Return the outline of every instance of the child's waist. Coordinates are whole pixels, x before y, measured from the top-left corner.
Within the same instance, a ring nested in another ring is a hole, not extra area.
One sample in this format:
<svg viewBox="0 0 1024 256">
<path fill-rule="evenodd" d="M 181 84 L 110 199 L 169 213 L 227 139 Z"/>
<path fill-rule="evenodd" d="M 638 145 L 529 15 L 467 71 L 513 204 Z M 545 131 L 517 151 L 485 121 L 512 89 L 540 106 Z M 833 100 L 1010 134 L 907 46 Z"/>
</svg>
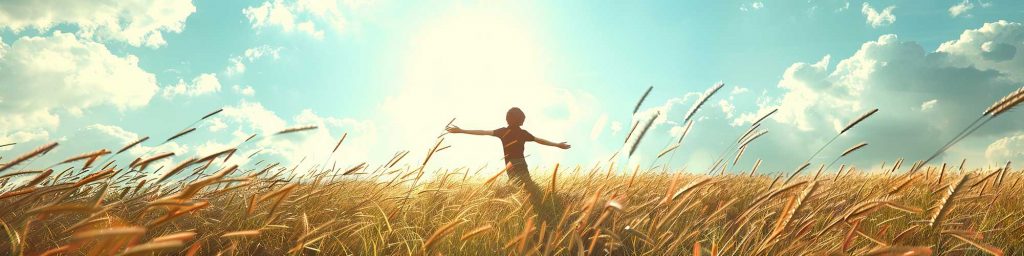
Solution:
<svg viewBox="0 0 1024 256">
<path fill-rule="evenodd" d="M 507 164 L 510 163 L 514 166 L 523 165 L 525 166 L 526 164 L 525 158 L 507 158 L 505 159 Z"/>
</svg>

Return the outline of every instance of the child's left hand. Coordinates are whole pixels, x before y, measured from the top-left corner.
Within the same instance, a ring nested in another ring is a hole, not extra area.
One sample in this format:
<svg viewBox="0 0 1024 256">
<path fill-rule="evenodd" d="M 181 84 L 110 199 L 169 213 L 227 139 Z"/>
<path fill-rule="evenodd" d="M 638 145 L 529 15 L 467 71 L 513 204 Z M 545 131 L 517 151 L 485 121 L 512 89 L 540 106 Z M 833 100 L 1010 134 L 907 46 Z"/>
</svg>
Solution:
<svg viewBox="0 0 1024 256">
<path fill-rule="evenodd" d="M 449 125 L 451 126 L 446 127 L 447 132 L 452 133 L 462 133 L 463 131 L 462 129 L 454 125 Z"/>
</svg>

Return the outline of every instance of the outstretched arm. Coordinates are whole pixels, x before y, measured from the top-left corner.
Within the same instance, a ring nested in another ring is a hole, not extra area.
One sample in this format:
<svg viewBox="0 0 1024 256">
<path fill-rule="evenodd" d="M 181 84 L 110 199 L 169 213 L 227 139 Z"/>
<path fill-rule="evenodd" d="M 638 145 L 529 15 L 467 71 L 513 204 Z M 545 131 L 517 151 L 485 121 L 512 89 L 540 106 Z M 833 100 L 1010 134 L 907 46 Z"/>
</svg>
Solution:
<svg viewBox="0 0 1024 256">
<path fill-rule="evenodd" d="M 446 130 L 450 133 L 461 133 L 475 135 L 493 135 L 493 131 L 487 130 L 465 130 L 453 125 L 448 127 L 447 128 Z"/>
<path fill-rule="evenodd" d="M 571 145 L 567 144 L 567 142 L 555 143 L 545 139 L 537 137 L 535 137 L 535 141 L 539 144 L 547 146 L 556 147 L 563 149 L 567 149 L 571 148 Z"/>
</svg>

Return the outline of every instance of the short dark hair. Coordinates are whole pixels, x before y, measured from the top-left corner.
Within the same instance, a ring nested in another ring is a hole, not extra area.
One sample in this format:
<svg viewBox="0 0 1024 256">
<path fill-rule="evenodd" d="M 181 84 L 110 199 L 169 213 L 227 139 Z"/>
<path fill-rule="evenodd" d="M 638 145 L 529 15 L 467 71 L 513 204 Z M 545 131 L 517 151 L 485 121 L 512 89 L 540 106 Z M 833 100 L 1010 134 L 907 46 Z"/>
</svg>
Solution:
<svg viewBox="0 0 1024 256">
<path fill-rule="evenodd" d="M 513 127 L 518 127 L 522 126 L 525 120 L 525 114 L 522 110 L 517 107 L 512 107 L 507 111 L 506 115 L 506 119 L 508 126 Z"/>
</svg>

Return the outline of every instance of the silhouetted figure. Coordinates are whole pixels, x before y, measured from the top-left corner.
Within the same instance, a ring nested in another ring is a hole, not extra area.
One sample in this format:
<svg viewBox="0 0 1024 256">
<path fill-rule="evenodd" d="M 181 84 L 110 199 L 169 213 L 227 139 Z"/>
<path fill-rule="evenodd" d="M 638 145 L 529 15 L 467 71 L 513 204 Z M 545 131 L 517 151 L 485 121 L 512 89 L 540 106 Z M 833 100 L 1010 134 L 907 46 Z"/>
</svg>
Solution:
<svg viewBox="0 0 1024 256">
<path fill-rule="evenodd" d="M 526 142 L 533 141 L 539 144 L 568 150 L 571 146 L 565 142 L 558 143 L 554 143 L 548 140 L 536 137 L 527 131 L 521 128 L 525 120 L 525 115 L 523 111 L 518 108 L 514 107 L 507 111 L 506 118 L 508 126 L 492 130 L 464 130 L 454 125 L 447 127 L 447 131 L 451 133 L 460 133 L 476 135 L 488 135 L 498 137 L 503 145 L 505 163 L 512 166 L 506 171 L 511 183 L 524 187 L 529 197 L 532 205 L 540 216 L 547 218 L 552 216 L 549 214 L 545 214 L 542 206 L 542 202 L 544 194 L 536 183 L 530 177 L 529 170 L 524 158 L 524 146 Z"/>
</svg>

